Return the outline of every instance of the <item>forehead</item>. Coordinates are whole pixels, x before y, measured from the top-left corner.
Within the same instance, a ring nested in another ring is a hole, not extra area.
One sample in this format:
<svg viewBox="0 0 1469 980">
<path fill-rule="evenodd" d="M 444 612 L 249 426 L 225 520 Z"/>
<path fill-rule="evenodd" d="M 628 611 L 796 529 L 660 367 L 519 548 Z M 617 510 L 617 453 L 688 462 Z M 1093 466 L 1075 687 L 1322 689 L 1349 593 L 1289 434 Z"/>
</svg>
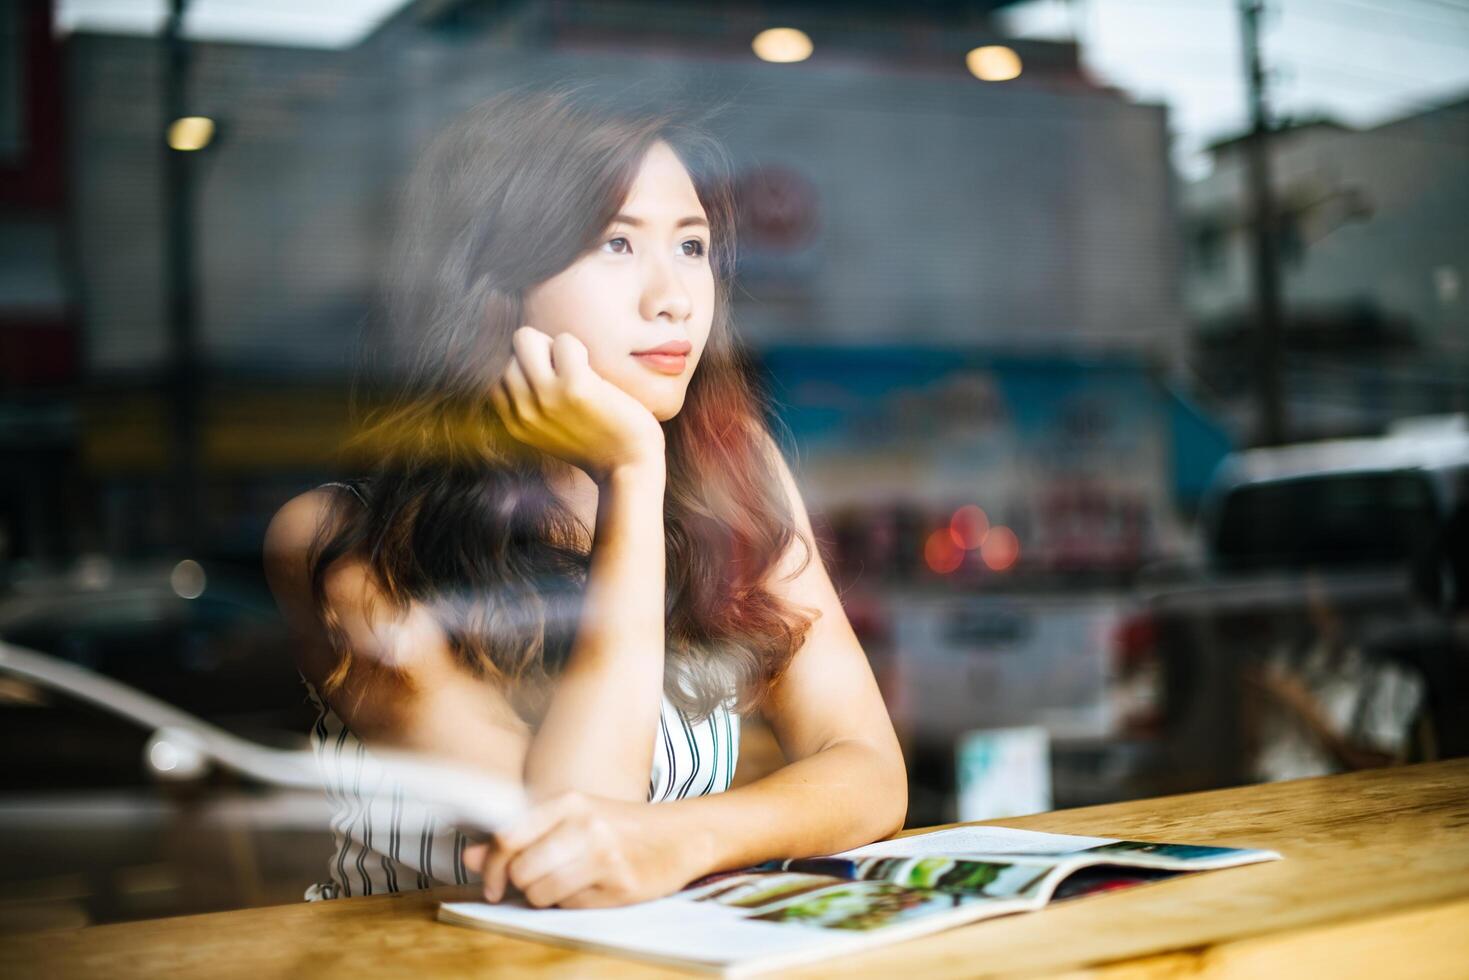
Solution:
<svg viewBox="0 0 1469 980">
<path fill-rule="evenodd" d="M 624 210 L 637 214 L 645 212 L 649 214 L 668 212 L 675 218 L 690 214 L 705 215 L 689 173 L 675 152 L 667 143 L 658 142 L 651 147 L 643 159 L 629 191 Z"/>
</svg>

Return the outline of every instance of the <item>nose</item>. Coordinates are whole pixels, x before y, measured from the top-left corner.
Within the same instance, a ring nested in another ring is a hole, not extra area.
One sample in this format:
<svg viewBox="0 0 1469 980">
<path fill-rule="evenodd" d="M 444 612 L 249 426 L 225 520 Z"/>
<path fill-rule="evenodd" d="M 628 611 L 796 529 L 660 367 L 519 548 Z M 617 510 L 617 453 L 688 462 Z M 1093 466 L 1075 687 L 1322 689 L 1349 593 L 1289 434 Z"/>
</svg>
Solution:
<svg viewBox="0 0 1469 980">
<path fill-rule="evenodd" d="M 674 323 L 681 323 L 691 316 L 692 299 L 679 271 L 672 267 L 672 259 L 655 256 L 645 259 L 643 272 L 644 280 L 640 303 L 640 313 L 646 321 L 665 318 Z"/>
</svg>

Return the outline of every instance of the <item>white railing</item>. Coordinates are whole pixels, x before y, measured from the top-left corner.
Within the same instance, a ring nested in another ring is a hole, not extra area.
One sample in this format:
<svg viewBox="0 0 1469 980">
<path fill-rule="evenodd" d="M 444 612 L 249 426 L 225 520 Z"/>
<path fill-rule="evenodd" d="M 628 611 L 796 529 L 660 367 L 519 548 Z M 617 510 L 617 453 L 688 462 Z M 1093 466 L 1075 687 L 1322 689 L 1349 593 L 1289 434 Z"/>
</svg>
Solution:
<svg viewBox="0 0 1469 980">
<path fill-rule="evenodd" d="M 268 748 L 239 737 L 130 686 L 52 656 L 0 641 L 0 674 L 8 674 L 76 698 L 133 721 L 154 733 L 144 753 L 151 769 L 162 779 L 189 779 L 203 774 L 212 762 L 268 785 L 323 790 L 322 776 L 311 751 Z M 465 830 L 489 833 L 512 824 L 528 806 L 519 785 L 464 768 L 427 760 L 412 754 L 374 749 L 373 756 L 383 765 L 385 775 L 401 784 L 406 796 L 438 809 L 447 821 Z"/>
</svg>

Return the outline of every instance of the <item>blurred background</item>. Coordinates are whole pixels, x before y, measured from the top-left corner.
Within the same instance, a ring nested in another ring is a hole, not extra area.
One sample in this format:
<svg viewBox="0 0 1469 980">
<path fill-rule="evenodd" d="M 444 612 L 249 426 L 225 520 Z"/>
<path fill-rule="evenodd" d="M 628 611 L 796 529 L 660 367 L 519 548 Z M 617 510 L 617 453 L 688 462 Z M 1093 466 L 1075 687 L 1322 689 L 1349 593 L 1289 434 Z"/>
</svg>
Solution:
<svg viewBox="0 0 1469 980">
<path fill-rule="evenodd" d="M 741 247 L 735 317 L 767 385 L 831 569 L 887 698 L 910 765 L 910 827 L 1469 754 L 1469 625 L 1465 522 L 1469 478 L 1469 2 L 1453 0 L 957 0 L 692 4 L 647 0 L 0 0 L 0 639 L 127 684 L 269 747 L 302 746 L 312 718 L 260 568 L 260 540 L 273 511 L 294 494 L 338 475 L 349 385 L 380 273 L 392 197 L 418 149 L 456 113 L 515 84 L 586 79 L 627 97 L 719 106 L 710 124 L 736 161 Z M 150 727 L 29 678 L 0 659 L 0 932 L 300 900 L 331 852 L 327 802 L 160 755 Z M 769 730 L 748 724 L 736 782 L 757 778 L 783 761 Z"/>
</svg>

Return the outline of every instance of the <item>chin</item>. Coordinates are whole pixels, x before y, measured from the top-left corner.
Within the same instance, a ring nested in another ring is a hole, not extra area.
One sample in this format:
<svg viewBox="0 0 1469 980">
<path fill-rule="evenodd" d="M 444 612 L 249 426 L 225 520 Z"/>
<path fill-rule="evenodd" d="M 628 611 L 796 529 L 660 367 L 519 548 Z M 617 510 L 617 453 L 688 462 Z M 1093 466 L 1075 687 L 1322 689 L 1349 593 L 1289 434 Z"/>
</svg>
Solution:
<svg viewBox="0 0 1469 980">
<path fill-rule="evenodd" d="M 682 399 L 676 404 L 668 405 L 668 404 L 653 406 L 649 406 L 652 413 L 660 422 L 665 422 L 669 421 L 678 415 L 682 408 Z"/>
<path fill-rule="evenodd" d="M 679 414 L 683 407 L 685 400 L 686 392 L 681 388 L 676 391 L 647 392 L 645 397 L 638 399 L 660 422 L 666 422 Z"/>
<path fill-rule="evenodd" d="M 626 386 L 622 389 L 629 394 L 661 422 L 665 422 L 680 414 L 686 399 L 686 390 L 683 385 L 667 386 L 648 385 L 629 390 L 630 386 Z"/>
</svg>

